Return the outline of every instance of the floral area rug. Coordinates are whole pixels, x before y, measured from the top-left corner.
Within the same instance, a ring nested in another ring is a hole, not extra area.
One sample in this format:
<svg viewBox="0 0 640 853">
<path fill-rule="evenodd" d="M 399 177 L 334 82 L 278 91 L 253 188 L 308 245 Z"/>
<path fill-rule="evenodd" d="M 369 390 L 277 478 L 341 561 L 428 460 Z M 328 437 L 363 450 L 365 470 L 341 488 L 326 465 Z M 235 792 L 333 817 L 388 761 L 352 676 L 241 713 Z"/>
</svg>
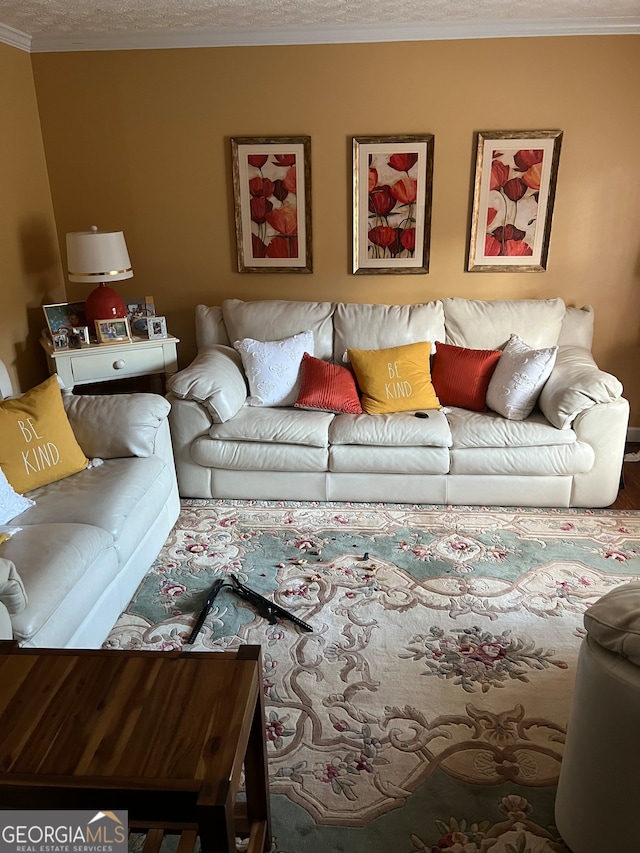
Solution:
<svg viewBox="0 0 640 853">
<path fill-rule="evenodd" d="M 231 574 L 314 626 L 311 634 L 286 621 L 272 626 L 248 604 L 224 586 L 193 648 L 215 652 L 248 643 L 262 645 L 273 818 L 273 853 L 561 853 L 567 850 L 553 826 L 553 804 L 569 711 L 584 609 L 606 592 L 640 574 L 640 512 L 510 509 L 330 503 L 289 503 L 183 500 L 180 517 L 161 553 L 107 639 L 106 647 L 170 650 L 182 647 L 214 579 Z"/>
</svg>

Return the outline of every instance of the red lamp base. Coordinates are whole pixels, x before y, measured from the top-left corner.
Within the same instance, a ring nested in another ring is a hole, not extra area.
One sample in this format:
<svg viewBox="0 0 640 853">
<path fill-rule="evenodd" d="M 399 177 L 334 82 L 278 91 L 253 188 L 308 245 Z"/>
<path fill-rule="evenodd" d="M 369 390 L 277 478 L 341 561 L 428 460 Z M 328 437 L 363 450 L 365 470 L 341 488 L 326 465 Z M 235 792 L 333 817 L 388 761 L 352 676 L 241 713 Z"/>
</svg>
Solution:
<svg viewBox="0 0 640 853">
<path fill-rule="evenodd" d="M 92 337 L 96 335 L 95 320 L 122 318 L 127 317 L 127 310 L 124 302 L 122 298 L 116 291 L 109 287 L 103 282 L 88 295 L 85 304 L 85 312 L 87 324 L 89 328 L 89 332 Z"/>
</svg>

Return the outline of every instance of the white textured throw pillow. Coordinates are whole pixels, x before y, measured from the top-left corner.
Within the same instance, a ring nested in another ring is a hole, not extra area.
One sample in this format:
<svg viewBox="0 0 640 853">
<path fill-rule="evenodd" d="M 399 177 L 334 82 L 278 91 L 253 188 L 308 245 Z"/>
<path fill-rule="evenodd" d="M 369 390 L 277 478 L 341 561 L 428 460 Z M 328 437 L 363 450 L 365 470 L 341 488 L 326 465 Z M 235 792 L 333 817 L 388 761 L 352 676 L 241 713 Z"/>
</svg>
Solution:
<svg viewBox="0 0 640 853">
<path fill-rule="evenodd" d="M 554 366 L 558 350 L 557 346 L 541 349 L 534 349 L 527 345 L 519 336 L 512 334 L 500 358 L 490 381 L 487 391 L 486 402 L 489 408 L 509 419 L 516 420 L 524 420 L 532 412 L 540 393 Z"/>
<path fill-rule="evenodd" d="M 16 493 L 10 484 L 1 468 L 0 469 L 0 525 L 6 524 L 27 509 L 35 505 L 35 501 Z"/>
<path fill-rule="evenodd" d="M 234 347 L 240 354 L 249 385 L 250 395 L 247 399 L 248 404 L 254 406 L 293 406 L 298 396 L 300 376 L 300 366 L 304 352 L 314 356 L 314 343 L 313 332 L 309 330 L 281 340 L 263 342 L 248 338 L 235 342 Z"/>
</svg>

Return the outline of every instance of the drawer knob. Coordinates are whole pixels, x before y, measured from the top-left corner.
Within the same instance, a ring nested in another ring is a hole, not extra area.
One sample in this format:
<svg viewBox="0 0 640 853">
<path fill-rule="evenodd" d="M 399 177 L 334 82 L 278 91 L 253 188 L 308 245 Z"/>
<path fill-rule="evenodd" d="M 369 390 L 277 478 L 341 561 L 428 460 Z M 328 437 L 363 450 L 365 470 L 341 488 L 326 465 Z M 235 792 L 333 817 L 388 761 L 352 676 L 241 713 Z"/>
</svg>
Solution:
<svg viewBox="0 0 640 853">
<path fill-rule="evenodd" d="M 117 359 L 113 364 L 113 368 L 117 370 L 121 369 L 125 367 L 125 361 L 122 359 Z"/>
</svg>

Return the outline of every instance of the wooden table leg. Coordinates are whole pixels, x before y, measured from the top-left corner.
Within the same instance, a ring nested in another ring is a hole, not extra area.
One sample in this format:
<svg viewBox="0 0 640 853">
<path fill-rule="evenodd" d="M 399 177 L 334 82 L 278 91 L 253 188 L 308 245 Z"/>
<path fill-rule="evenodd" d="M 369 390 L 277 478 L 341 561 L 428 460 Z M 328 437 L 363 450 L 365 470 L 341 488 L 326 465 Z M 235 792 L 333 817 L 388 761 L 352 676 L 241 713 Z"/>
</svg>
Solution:
<svg viewBox="0 0 640 853">
<path fill-rule="evenodd" d="M 217 790 L 208 784 L 204 785 L 199 797 L 197 807 L 197 816 L 201 845 L 201 853 L 236 853 L 234 808 L 235 804 L 235 795 L 228 780 L 219 783 Z"/>
<path fill-rule="evenodd" d="M 271 821 L 265 729 L 266 723 L 265 715 L 261 648 L 244 646 L 239 649 L 237 657 L 247 659 L 258 659 L 259 687 L 244 763 L 247 806 L 247 814 L 250 825 L 261 825 L 264 832 L 264 843 L 255 849 L 267 851 L 271 849 Z M 242 650 L 257 649 L 257 654 L 247 651 Z"/>
</svg>

